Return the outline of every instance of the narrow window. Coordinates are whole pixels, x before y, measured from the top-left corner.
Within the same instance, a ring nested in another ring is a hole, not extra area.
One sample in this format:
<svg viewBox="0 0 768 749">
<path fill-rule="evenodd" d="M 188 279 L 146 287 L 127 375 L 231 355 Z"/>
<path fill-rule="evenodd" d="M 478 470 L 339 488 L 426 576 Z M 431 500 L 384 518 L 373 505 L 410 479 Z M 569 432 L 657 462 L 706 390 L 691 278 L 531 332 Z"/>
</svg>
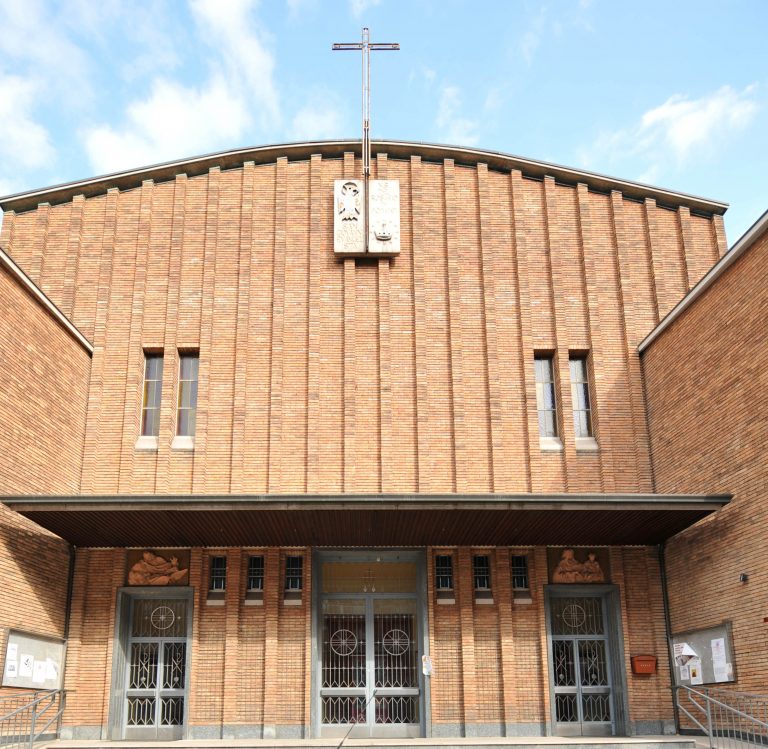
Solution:
<svg viewBox="0 0 768 749">
<path fill-rule="evenodd" d="M 588 378 L 587 358 L 583 355 L 571 355 L 569 361 L 575 437 L 580 438 L 593 437 L 593 431 Z"/>
<path fill-rule="evenodd" d="M 435 558 L 435 569 L 436 591 L 453 591 L 453 557 L 450 555 L 437 555 Z"/>
<path fill-rule="evenodd" d="M 557 438 L 557 417 L 553 360 L 552 355 L 535 355 L 535 373 L 538 419 L 540 437 L 551 438 Z"/>
<path fill-rule="evenodd" d="M 303 557 L 299 556 L 286 556 L 285 581 L 285 591 L 290 592 L 302 591 L 303 583 Z"/>
<path fill-rule="evenodd" d="M 490 568 L 490 559 L 488 555 L 473 555 L 473 562 L 474 586 L 475 591 L 488 591 L 491 589 Z"/>
<path fill-rule="evenodd" d="M 511 562 L 512 586 L 514 591 L 521 591 L 529 589 L 528 560 L 526 555 L 511 555 Z"/>
<path fill-rule="evenodd" d="M 248 562 L 247 590 L 252 592 L 263 591 L 264 575 L 264 556 L 250 556 Z"/>
<path fill-rule="evenodd" d="M 212 556 L 210 559 L 210 592 L 217 592 L 224 591 L 226 588 L 227 560 L 225 556 Z"/>
<path fill-rule="evenodd" d="M 198 385 L 199 356 L 197 352 L 180 354 L 177 426 L 177 435 L 193 437 L 195 433 L 196 413 Z"/>
<path fill-rule="evenodd" d="M 163 367 L 163 354 L 145 353 L 145 364 L 143 398 L 141 436 L 157 437 L 159 433 L 160 410 Z"/>
</svg>

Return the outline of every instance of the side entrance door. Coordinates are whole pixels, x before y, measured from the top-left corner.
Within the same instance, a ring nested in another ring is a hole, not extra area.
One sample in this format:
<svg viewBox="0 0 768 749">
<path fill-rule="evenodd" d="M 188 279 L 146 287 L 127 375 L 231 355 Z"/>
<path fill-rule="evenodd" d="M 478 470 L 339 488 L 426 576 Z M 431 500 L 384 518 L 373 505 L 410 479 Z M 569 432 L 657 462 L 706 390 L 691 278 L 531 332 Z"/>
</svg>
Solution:
<svg viewBox="0 0 768 749">
<path fill-rule="evenodd" d="M 190 599 L 184 598 L 146 596 L 136 593 L 124 599 L 124 650 L 122 722 L 122 738 L 140 740 L 162 739 L 167 740 L 184 738 L 187 711 L 188 659 L 188 640 L 190 624 Z"/>
<path fill-rule="evenodd" d="M 550 673 L 550 688 L 554 733 L 563 736 L 604 736 L 617 735 L 623 732 L 623 712 L 621 700 L 622 683 L 619 652 L 617 611 L 610 591 L 590 589 L 590 586 L 548 586 L 547 596 Z"/>
</svg>

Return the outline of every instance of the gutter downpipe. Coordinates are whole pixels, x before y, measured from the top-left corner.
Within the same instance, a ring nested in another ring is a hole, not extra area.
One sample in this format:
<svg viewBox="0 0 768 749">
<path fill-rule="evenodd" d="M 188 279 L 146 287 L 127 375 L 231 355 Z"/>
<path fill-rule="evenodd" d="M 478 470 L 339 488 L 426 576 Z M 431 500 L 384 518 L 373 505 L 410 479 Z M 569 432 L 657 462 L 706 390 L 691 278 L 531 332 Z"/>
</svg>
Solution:
<svg viewBox="0 0 768 749">
<path fill-rule="evenodd" d="M 671 621 L 667 582 L 665 552 L 666 540 L 657 546 L 660 569 L 666 635 L 667 655 L 669 665 L 670 679 L 671 681 L 670 688 L 672 695 L 672 702 L 676 735 L 680 733 L 680 718 L 675 689 L 675 665 L 670 646 L 672 640 Z"/>
</svg>

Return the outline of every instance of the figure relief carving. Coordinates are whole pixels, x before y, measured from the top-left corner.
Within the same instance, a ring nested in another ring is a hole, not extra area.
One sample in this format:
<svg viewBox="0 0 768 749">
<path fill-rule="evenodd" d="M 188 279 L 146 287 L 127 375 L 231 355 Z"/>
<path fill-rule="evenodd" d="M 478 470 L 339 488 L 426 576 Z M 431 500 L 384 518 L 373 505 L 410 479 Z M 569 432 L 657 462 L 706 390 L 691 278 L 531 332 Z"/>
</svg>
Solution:
<svg viewBox="0 0 768 749">
<path fill-rule="evenodd" d="M 338 213 L 342 221 L 358 221 L 361 214 L 360 207 L 360 189 L 356 183 L 350 181 L 344 183 L 341 187 L 338 202 Z"/>
<path fill-rule="evenodd" d="M 605 576 L 594 551 L 589 553 L 587 560 L 582 563 L 577 560 L 573 549 L 564 549 L 559 562 L 552 575 L 552 583 L 600 583 L 605 582 Z"/>
<path fill-rule="evenodd" d="M 170 561 L 148 550 L 143 552 L 142 558 L 131 567 L 128 574 L 128 585 L 146 585 L 157 586 L 187 584 L 188 569 L 180 569 L 177 557 L 171 557 Z"/>
</svg>

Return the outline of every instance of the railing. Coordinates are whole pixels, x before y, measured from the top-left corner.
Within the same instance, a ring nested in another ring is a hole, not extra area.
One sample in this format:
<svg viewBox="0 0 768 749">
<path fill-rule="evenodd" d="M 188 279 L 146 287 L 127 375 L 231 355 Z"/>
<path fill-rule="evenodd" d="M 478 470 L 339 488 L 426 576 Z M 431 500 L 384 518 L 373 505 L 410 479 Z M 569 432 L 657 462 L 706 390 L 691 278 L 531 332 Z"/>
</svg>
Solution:
<svg viewBox="0 0 768 749">
<path fill-rule="evenodd" d="M 65 690 L 37 690 L 31 693 L 27 692 L 0 696 L 0 748 L 5 749 L 33 749 L 36 741 L 54 738 L 59 732 L 61 718 L 65 705 Z"/>
<path fill-rule="evenodd" d="M 674 687 L 675 702 L 681 717 L 681 729 L 692 728 L 701 730 L 708 739 L 710 749 L 750 749 L 753 744 L 768 746 L 768 695 L 758 695 L 708 687 L 694 688 L 684 685 Z M 686 725 L 681 716 L 686 717 L 693 725 Z"/>
</svg>

